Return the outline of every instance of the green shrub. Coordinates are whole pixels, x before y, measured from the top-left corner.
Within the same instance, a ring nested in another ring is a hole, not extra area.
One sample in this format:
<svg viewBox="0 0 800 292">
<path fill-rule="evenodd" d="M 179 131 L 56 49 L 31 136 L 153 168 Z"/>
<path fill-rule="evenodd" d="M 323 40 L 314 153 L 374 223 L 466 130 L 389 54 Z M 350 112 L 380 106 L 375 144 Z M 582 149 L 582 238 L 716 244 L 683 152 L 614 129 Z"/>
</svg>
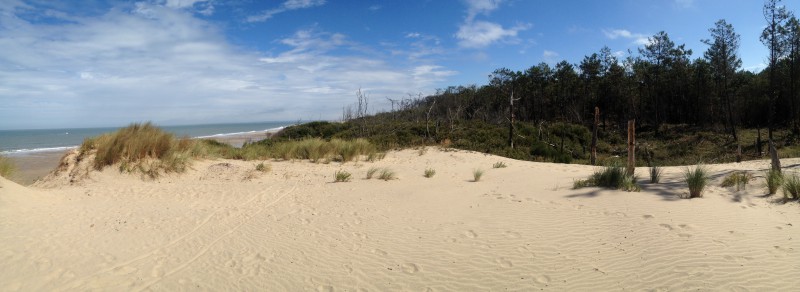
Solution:
<svg viewBox="0 0 800 292">
<path fill-rule="evenodd" d="M 508 166 L 505 163 L 501 162 L 495 162 L 497 163 L 493 164 L 493 168 L 505 168 Z"/>
<path fill-rule="evenodd" d="M 783 194 L 786 199 L 794 199 L 796 200 L 800 198 L 800 178 L 796 175 L 791 175 L 786 178 L 782 186 L 782 190 Z"/>
<path fill-rule="evenodd" d="M 650 168 L 650 183 L 659 183 L 660 181 L 663 170 L 660 166 L 653 166 L 651 167 Z"/>
<path fill-rule="evenodd" d="M 7 178 L 10 178 L 16 171 L 16 167 L 12 161 L 8 158 L 4 156 L 0 155 L 0 176 Z"/>
<path fill-rule="evenodd" d="M 433 177 L 435 174 L 436 173 L 434 169 L 429 168 L 427 169 L 426 169 L 424 173 L 424 177 L 429 178 Z"/>
<path fill-rule="evenodd" d="M 473 170 L 473 182 L 479 182 L 482 177 L 484 173 L 484 171 L 480 169 L 477 169 Z"/>
<path fill-rule="evenodd" d="M 346 182 L 350 181 L 351 177 L 351 174 L 348 172 L 343 170 L 339 170 L 335 172 L 335 182 Z"/>
<path fill-rule="evenodd" d="M 706 168 L 702 165 L 697 165 L 693 168 L 688 168 L 684 170 L 684 178 L 689 188 L 689 193 L 688 197 L 683 198 L 689 198 L 702 197 L 702 193 L 704 189 L 707 185 L 709 180 L 708 172 Z"/>
<path fill-rule="evenodd" d="M 744 171 L 736 171 L 725 177 L 723 181 L 720 186 L 723 187 L 731 187 L 735 186 L 737 191 L 742 190 L 740 189 L 745 189 L 747 184 L 753 179 L 753 175 Z"/>
<path fill-rule="evenodd" d="M 782 184 L 784 179 L 782 173 L 777 170 L 771 169 L 765 172 L 765 184 L 768 190 L 768 194 L 771 195 L 775 194 Z"/>
</svg>

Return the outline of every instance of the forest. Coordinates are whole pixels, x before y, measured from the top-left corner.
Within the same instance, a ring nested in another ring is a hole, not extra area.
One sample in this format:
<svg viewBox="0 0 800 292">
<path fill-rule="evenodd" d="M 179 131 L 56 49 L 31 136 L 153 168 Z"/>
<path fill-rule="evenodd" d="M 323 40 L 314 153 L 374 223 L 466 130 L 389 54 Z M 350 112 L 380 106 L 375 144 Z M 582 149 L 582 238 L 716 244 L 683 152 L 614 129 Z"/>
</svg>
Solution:
<svg viewBox="0 0 800 292">
<path fill-rule="evenodd" d="M 685 137 L 691 133 L 719 147 L 707 156 L 690 158 L 729 161 L 740 145 L 755 158 L 763 154 L 762 145 L 774 139 L 779 148 L 793 146 L 800 134 L 800 21 L 777 0 L 767 0 L 762 8 L 765 24 L 760 40 L 769 51 L 767 68 L 757 73 L 744 70 L 738 53 L 740 38 L 731 24 L 722 19 L 709 28 L 708 38 L 701 41 L 708 46 L 697 58 L 692 58 L 693 50 L 672 41 L 668 33 L 661 31 L 650 37 L 647 43 L 621 60 L 607 46 L 586 56 L 577 64 L 562 61 L 553 66 L 541 62 L 521 72 L 500 67 L 489 74 L 487 85 L 453 86 L 439 90 L 433 95 L 390 100 L 391 110 L 369 116 L 367 96 L 359 91 L 357 104 L 343 108 L 342 118 L 346 123 L 327 135 L 370 137 L 386 147 L 439 143 L 452 144 L 457 147 L 524 159 L 564 161 L 575 159 L 585 159 L 597 108 L 600 145 L 597 150 L 607 156 L 622 155 L 628 120 L 636 120 L 636 132 L 655 145 L 661 142 L 661 148 L 691 147 L 698 138 Z M 282 136 L 317 135 L 316 130 L 294 128 L 300 132 L 286 131 Z M 662 149 L 660 156 L 671 157 L 690 150 Z M 686 140 L 684 145 L 669 144 L 681 139 Z M 781 131 L 782 135 L 774 136 L 775 131 Z"/>
</svg>

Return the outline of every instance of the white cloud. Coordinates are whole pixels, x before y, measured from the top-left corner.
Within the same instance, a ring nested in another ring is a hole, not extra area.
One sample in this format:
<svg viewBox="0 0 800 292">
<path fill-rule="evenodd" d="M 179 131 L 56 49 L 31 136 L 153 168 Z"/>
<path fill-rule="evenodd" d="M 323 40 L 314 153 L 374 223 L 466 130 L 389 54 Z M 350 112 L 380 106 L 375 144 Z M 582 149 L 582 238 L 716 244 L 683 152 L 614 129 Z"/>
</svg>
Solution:
<svg viewBox="0 0 800 292">
<path fill-rule="evenodd" d="M 617 38 L 630 39 L 634 44 L 641 45 L 645 45 L 649 43 L 648 35 L 643 34 L 639 33 L 633 33 L 629 31 L 624 29 L 620 29 L 606 30 L 601 30 L 605 36 L 610 39 L 619 39 Z"/>
<path fill-rule="evenodd" d="M 479 14 L 487 14 L 492 11 L 498 8 L 502 0 L 465 0 L 467 7 L 467 13 L 466 22 L 470 22 L 474 20 L 475 16 Z"/>
<path fill-rule="evenodd" d="M 368 7 L 368 10 L 372 11 L 376 11 L 381 9 L 383 7 L 380 5 L 373 5 Z"/>
<path fill-rule="evenodd" d="M 481 48 L 502 40 L 509 39 L 513 39 L 517 36 L 518 32 L 528 29 L 531 25 L 519 25 L 512 28 L 506 29 L 500 25 L 495 23 L 484 21 L 475 21 L 462 24 L 455 36 L 459 39 L 459 45 L 468 48 Z"/>
<path fill-rule="evenodd" d="M 196 4 L 195 3 L 201 2 L 205 2 L 208 0 L 166 0 L 165 6 L 173 8 L 185 8 L 192 7 Z"/>
<path fill-rule="evenodd" d="M 326 3 L 326 0 L 286 0 L 280 7 L 264 11 L 258 14 L 247 17 L 246 22 L 262 22 L 267 20 L 271 18 L 275 15 L 281 13 L 293 10 L 310 8 L 323 5 Z"/>
<path fill-rule="evenodd" d="M 152 120 L 157 123 L 182 124 L 204 122 L 227 122 L 321 118 L 338 119 L 342 105 L 350 104 L 358 87 L 378 97 L 404 96 L 408 93 L 429 92 L 454 72 L 428 61 L 405 65 L 393 65 L 372 54 L 340 53 L 356 46 L 345 35 L 314 30 L 302 30 L 287 38 L 278 41 L 271 54 L 247 50 L 230 45 L 220 29 L 186 10 L 169 8 L 164 5 L 141 4 L 134 10 L 112 9 L 99 17 L 80 17 L 80 21 L 56 26 L 27 21 L 8 11 L 0 13 L 0 68 L 0 128 L 124 125 L 131 122 Z"/>
<path fill-rule="evenodd" d="M 554 51 L 546 50 L 544 50 L 542 57 L 544 61 L 545 62 L 549 64 L 554 64 L 560 61 L 559 59 L 560 55 L 560 54 Z"/>
</svg>

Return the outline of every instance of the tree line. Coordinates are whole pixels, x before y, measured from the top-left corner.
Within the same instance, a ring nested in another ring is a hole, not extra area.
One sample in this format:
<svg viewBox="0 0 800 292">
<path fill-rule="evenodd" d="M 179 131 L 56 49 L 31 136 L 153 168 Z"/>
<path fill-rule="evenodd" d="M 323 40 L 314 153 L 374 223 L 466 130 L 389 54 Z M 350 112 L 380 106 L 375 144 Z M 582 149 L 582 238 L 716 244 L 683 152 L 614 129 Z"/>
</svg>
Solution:
<svg viewBox="0 0 800 292">
<path fill-rule="evenodd" d="M 628 120 L 635 119 L 638 127 L 658 133 L 662 124 L 685 124 L 702 127 L 712 127 L 726 132 L 738 143 L 736 127 L 766 128 L 771 136 L 774 127 L 791 127 L 795 133 L 800 133 L 800 102 L 797 88 L 800 81 L 800 21 L 777 0 L 767 0 L 763 9 L 766 25 L 760 40 L 769 50 L 769 63 L 765 69 L 757 73 L 744 70 L 738 53 L 740 38 L 732 25 L 722 18 L 709 29 L 708 38 L 701 41 L 708 46 L 700 57 L 692 58 L 693 50 L 686 48 L 685 44 L 676 44 L 667 32 L 661 31 L 648 38 L 648 43 L 638 49 L 638 54 L 629 53 L 627 57 L 621 59 L 607 47 L 586 56 L 576 65 L 563 60 L 552 66 L 543 62 L 520 71 L 501 68 L 491 73 L 487 85 L 451 86 L 426 97 L 397 101 L 392 99 L 393 111 L 387 114 L 394 118 L 403 117 L 435 123 L 436 127 L 449 127 L 462 120 L 478 120 L 498 124 L 507 124 L 513 121 L 526 123 L 561 122 L 585 125 L 590 128 L 594 120 L 594 107 L 600 108 L 600 127 L 604 130 L 615 127 L 623 130 Z"/>
</svg>

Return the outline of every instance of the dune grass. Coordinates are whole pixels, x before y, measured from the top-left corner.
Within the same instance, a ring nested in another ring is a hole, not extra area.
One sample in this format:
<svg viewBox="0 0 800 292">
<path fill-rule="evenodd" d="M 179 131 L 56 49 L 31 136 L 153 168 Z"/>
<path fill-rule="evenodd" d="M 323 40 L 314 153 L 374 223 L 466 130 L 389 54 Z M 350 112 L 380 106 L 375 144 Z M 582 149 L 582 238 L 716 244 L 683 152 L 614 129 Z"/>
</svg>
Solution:
<svg viewBox="0 0 800 292">
<path fill-rule="evenodd" d="M 792 199 L 796 200 L 800 198 L 800 178 L 795 174 L 786 177 L 782 185 L 782 191 L 785 199 L 789 200 Z"/>
<path fill-rule="evenodd" d="M 396 179 L 396 173 L 392 170 L 387 168 L 383 168 L 380 173 L 378 177 L 380 179 L 386 181 Z"/>
<path fill-rule="evenodd" d="M 436 171 L 435 170 L 431 168 L 427 168 L 424 173 L 424 177 L 429 178 L 433 177 L 436 173 Z"/>
<path fill-rule="evenodd" d="M 781 172 L 773 169 L 771 169 L 765 172 L 765 185 L 767 188 L 769 195 L 774 195 L 784 182 L 784 178 Z"/>
<path fill-rule="evenodd" d="M 118 164 L 120 172 L 139 172 L 153 178 L 158 177 L 161 173 L 184 172 L 189 166 L 191 158 L 206 155 L 196 141 L 186 138 L 177 138 L 172 134 L 161 129 L 148 122 L 143 124 L 135 123 L 114 132 L 91 138 L 85 139 L 80 148 L 81 156 L 87 155 L 92 151 L 95 155 L 93 166 L 96 170 L 101 170 L 107 166 Z"/>
<path fill-rule="evenodd" d="M 497 162 L 493 164 L 493 168 L 505 168 L 508 166 L 503 162 Z"/>
<path fill-rule="evenodd" d="M 573 182 L 573 189 L 577 189 L 585 187 L 602 187 L 612 189 L 619 189 L 630 192 L 637 192 L 641 190 L 640 186 L 637 183 L 638 178 L 635 176 L 630 176 L 626 174 L 624 168 L 617 163 L 612 163 L 600 170 L 596 171 L 588 178 L 584 180 L 577 180 Z"/>
<path fill-rule="evenodd" d="M 684 179 L 687 184 L 689 189 L 689 193 L 688 197 L 681 197 L 684 198 L 689 198 L 702 197 L 703 190 L 707 185 L 710 178 L 709 177 L 708 171 L 701 163 L 692 168 L 686 168 L 684 171 Z"/>
<path fill-rule="evenodd" d="M 723 181 L 720 186 L 723 187 L 736 187 L 736 191 L 740 191 L 742 189 L 746 189 L 746 185 L 753 179 L 753 174 L 743 171 L 736 171 L 725 177 Z"/>
<path fill-rule="evenodd" d="M 7 178 L 10 178 L 16 171 L 16 167 L 14 163 L 8 158 L 4 156 L 0 155 L 0 176 Z"/>
<path fill-rule="evenodd" d="M 347 182 L 351 180 L 351 173 L 348 172 L 343 170 L 339 170 L 335 172 L 334 176 L 335 178 L 334 182 Z"/>
<path fill-rule="evenodd" d="M 377 173 L 379 170 L 379 168 L 373 167 L 372 167 L 367 171 L 366 175 L 366 179 L 372 179 L 372 178 L 376 172 Z"/>
<path fill-rule="evenodd" d="M 655 166 L 655 165 L 651 167 L 649 172 L 650 176 L 650 183 L 659 183 L 660 181 L 663 170 L 660 166 Z"/>
<path fill-rule="evenodd" d="M 473 170 L 473 182 L 479 182 L 482 177 L 484 173 L 484 170 L 480 169 L 477 169 Z"/>
</svg>

